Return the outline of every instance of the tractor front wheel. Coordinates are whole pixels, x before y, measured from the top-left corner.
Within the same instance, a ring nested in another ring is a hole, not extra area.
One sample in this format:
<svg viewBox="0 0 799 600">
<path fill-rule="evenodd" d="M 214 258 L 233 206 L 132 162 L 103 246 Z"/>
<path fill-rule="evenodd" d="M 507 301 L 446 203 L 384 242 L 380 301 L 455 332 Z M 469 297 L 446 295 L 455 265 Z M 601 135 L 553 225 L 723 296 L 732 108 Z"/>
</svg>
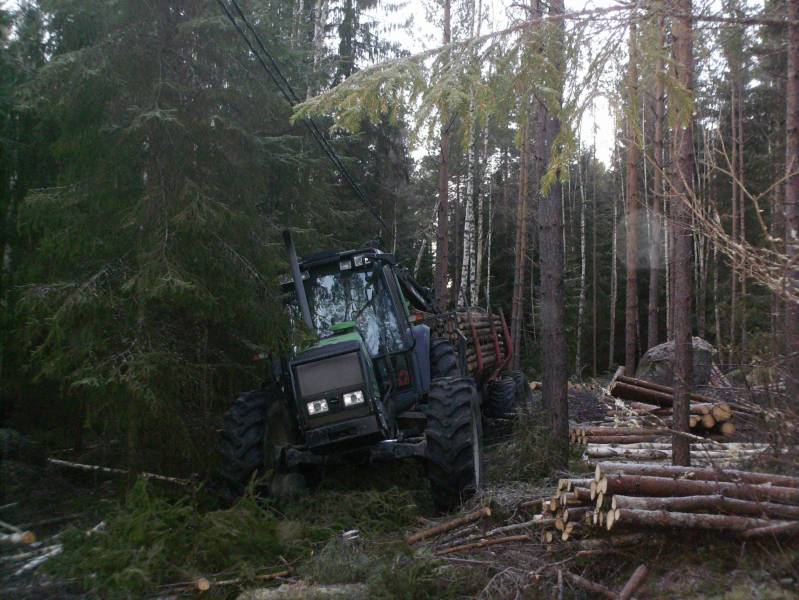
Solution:
<svg viewBox="0 0 799 600">
<path fill-rule="evenodd" d="M 272 478 L 268 491 L 269 495 L 291 495 L 304 486 L 303 477 L 300 473 L 287 473 L 280 470 L 279 459 L 282 447 L 295 441 L 279 393 L 274 390 L 254 390 L 240 395 L 224 415 L 222 427 L 217 442 L 217 448 L 219 457 L 218 476 L 222 483 L 224 497 L 231 502 L 243 494 L 253 477 L 272 471 Z"/>
<path fill-rule="evenodd" d="M 426 438 L 426 456 L 427 472 L 435 505 L 438 510 L 447 511 L 458 505 L 463 498 L 473 493 L 481 487 L 483 475 L 482 429 L 479 398 L 474 380 L 468 377 L 451 377 L 432 380 L 428 397 L 422 408 L 427 417 Z"/>
<path fill-rule="evenodd" d="M 224 486 L 223 492 L 228 500 L 232 500 L 242 495 L 253 476 L 262 466 L 264 462 L 265 446 L 266 416 L 269 399 L 266 393 L 260 389 L 241 394 L 225 414 L 217 443 L 219 458 L 218 474 Z"/>
</svg>

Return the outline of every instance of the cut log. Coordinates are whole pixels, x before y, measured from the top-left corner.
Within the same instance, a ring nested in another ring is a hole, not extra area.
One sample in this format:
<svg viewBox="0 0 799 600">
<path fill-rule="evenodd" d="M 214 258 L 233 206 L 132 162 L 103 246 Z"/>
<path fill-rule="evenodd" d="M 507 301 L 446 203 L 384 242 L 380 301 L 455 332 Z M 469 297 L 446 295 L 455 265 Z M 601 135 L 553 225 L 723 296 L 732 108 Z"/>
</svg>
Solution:
<svg viewBox="0 0 799 600">
<path fill-rule="evenodd" d="M 629 600 L 636 589 L 638 589 L 648 575 L 648 570 L 646 565 L 642 564 L 635 570 L 633 574 L 618 594 L 618 600 Z"/>
<path fill-rule="evenodd" d="M 648 381 L 631 377 L 623 376 L 617 379 L 619 381 L 630 385 L 647 388 L 664 393 L 672 397 L 674 391 L 672 387 L 653 383 Z M 718 402 L 714 398 L 704 395 L 693 393 L 689 395 L 691 402 L 712 403 Z"/>
<path fill-rule="evenodd" d="M 669 394 L 649 388 L 633 385 L 617 380 L 610 389 L 611 395 L 622 399 L 643 402 L 649 404 L 655 404 L 663 408 L 671 406 L 673 400 L 673 396 Z"/>
<path fill-rule="evenodd" d="M 570 572 L 564 570 L 563 574 L 572 584 L 592 594 L 613 600 L 617 600 L 617 596 L 614 592 L 602 585 Z"/>
<path fill-rule="evenodd" d="M 662 435 L 641 435 L 619 436 L 591 436 L 587 438 L 587 444 L 628 444 L 650 442 L 666 439 L 668 437 L 664 434 Z"/>
<path fill-rule="evenodd" d="M 729 421 L 728 421 L 721 424 L 720 429 L 721 434 L 728 437 L 734 434 L 736 430 L 735 424 Z"/>
<path fill-rule="evenodd" d="M 799 506 L 736 499 L 717 494 L 706 495 L 674 497 L 641 497 L 618 495 L 612 497 L 611 505 L 613 509 L 624 508 L 647 510 L 664 510 L 678 512 L 695 512 L 705 510 L 713 510 L 721 513 L 785 519 L 799 519 Z"/>
<path fill-rule="evenodd" d="M 582 428 L 578 429 L 590 437 L 595 435 L 602 436 L 611 436 L 620 435 L 624 436 L 635 435 L 671 435 L 671 429 L 660 427 L 649 428 L 633 427 L 589 427 L 587 428 Z"/>
<path fill-rule="evenodd" d="M 491 515 L 491 509 L 488 507 L 483 507 L 470 513 L 421 531 L 414 533 L 405 539 L 410 546 L 420 541 L 440 534 Z"/>
<path fill-rule="evenodd" d="M 699 529 L 712 529 L 721 530 L 744 531 L 770 525 L 775 522 L 765 519 L 733 515 L 702 514 L 664 511 L 652 511 L 633 509 L 615 509 L 614 514 L 614 526 L 622 525 L 662 527 L 677 527 Z"/>
<path fill-rule="evenodd" d="M 501 544 L 519 542 L 528 542 L 533 540 L 529 535 L 516 535 L 514 536 L 509 536 L 484 539 L 474 543 L 464 544 L 436 551 L 434 554 L 440 556 L 452 553 L 475 549 Z"/>
<path fill-rule="evenodd" d="M 36 535 L 32 532 L 26 531 L 24 532 L 12 533 L 6 534 L 0 533 L 0 543 L 22 545 L 28 545 L 33 544 L 36 540 Z"/>
<path fill-rule="evenodd" d="M 793 522 L 783 522 L 756 528 L 745 531 L 742 535 L 745 539 L 769 536 L 786 536 L 799 534 L 799 522 L 795 521 Z"/>
<path fill-rule="evenodd" d="M 666 477 L 682 479 L 727 482 L 737 482 L 755 484 L 765 484 L 783 487 L 799 488 L 799 477 L 775 474 L 759 473 L 741 470 L 687 467 L 666 465 L 641 465 L 613 462 L 601 462 L 595 468 L 595 480 L 599 480 L 602 476 L 611 473 L 624 473 L 632 475 L 646 475 L 658 477 Z"/>
<path fill-rule="evenodd" d="M 799 489 L 773 486 L 760 486 L 746 483 L 677 479 L 639 475 L 625 475 L 607 474 L 597 485 L 607 484 L 607 493 L 613 494 L 651 496 L 685 496 L 719 494 L 735 498 L 749 500 L 763 500 L 791 504 L 799 503 Z"/>
<path fill-rule="evenodd" d="M 712 414 L 706 414 L 702 416 L 701 422 L 704 428 L 708 429 L 712 429 L 716 425 L 716 421 Z"/>
<path fill-rule="evenodd" d="M 597 538 L 581 540 L 574 543 L 582 550 L 608 550 L 608 549 L 635 545 L 639 544 L 650 538 L 642 533 L 632 533 L 630 534 L 615 535 L 610 537 Z"/>
</svg>

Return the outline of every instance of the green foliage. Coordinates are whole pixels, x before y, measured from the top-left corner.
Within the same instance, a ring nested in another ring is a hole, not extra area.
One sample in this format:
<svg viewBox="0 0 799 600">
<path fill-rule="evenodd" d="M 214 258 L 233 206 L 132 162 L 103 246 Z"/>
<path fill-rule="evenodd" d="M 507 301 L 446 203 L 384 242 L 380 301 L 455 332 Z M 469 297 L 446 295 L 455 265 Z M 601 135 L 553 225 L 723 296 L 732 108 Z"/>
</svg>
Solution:
<svg viewBox="0 0 799 600">
<path fill-rule="evenodd" d="M 51 569 L 66 576 L 78 578 L 86 586 L 106 596 L 121 597 L 134 597 L 153 591 L 157 586 L 170 582 L 186 581 L 188 577 L 221 572 L 236 572 L 247 578 L 284 559 L 292 560 L 308 553 L 311 546 L 326 535 L 321 529 L 310 524 L 279 520 L 274 513 L 259 505 L 253 496 L 247 496 L 230 509 L 204 512 L 189 499 L 171 500 L 156 493 L 141 479 L 132 488 L 125 501 L 106 519 L 107 525 L 103 531 L 90 534 L 76 530 L 64 534 L 64 553 L 52 562 Z"/>
</svg>

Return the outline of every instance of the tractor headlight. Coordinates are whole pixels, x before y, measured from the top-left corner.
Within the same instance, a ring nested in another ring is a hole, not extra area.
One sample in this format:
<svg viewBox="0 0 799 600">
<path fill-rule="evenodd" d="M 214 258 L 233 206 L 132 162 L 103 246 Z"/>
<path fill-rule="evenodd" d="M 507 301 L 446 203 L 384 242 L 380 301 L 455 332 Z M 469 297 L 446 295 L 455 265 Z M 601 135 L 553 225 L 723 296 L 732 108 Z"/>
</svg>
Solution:
<svg viewBox="0 0 799 600">
<path fill-rule="evenodd" d="M 307 408 L 308 414 L 312 416 L 327 412 L 329 409 L 328 404 L 326 399 L 322 399 L 307 403 Z"/>
<path fill-rule="evenodd" d="M 352 392 L 343 394 L 343 399 L 345 407 L 350 407 L 364 403 L 364 396 L 362 390 Z"/>
</svg>

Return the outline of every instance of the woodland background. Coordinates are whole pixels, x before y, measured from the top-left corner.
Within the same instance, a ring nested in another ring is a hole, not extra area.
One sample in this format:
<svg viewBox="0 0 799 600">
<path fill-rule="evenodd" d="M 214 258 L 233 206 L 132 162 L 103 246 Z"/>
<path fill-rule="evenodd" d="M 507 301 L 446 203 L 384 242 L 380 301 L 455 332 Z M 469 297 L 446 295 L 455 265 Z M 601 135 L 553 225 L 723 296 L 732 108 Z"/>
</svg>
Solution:
<svg viewBox="0 0 799 600">
<path fill-rule="evenodd" d="M 784 22 L 787 2 L 771 0 L 754 7 L 739 0 L 694 9 L 714 17 L 694 22 L 694 98 L 675 82 L 668 11 L 625 5 L 565 19 L 560 29 L 529 26 L 556 5 L 505 6 L 509 28 L 492 35 L 485 5 L 478 0 L 431 2 L 423 7 L 441 29 L 444 49 L 419 58 L 388 42 L 376 12 L 392 13 L 399 5 L 371 0 L 254 0 L 241 3 L 295 88 L 311 99 L 300 111 L 314 114 L 391 229 L 383 243 L 427 285 L 434 285 L 434 271 L 445 272 L 449 303 L 489 305 L 513 318 L 524 370 L 537 379 L 549 344 L 542 337 L 542 258 L 538 237 L 539 199 L 554 191 L 562 219 L 563 333 L 567 358 L 561 373 L 577 380 L 600 375 L 672 336 L 673 287 L 669 229 L 664 225 L 670 198 L 664 179 L 674 173 L 677 114 L 693 111 L 692 329 L 719 349 L 718 363 L 732 378 L 777 380 L 786 365 L 785 305 L 793 301 L 784 241 L 787 46 Z M 120 463 L 178 475 L 208 469 L 217 419 L 238 391 L 256 386 L 263 371 L 250 361 L 255 352 L 286 349 L 286 326 L 275 280 L 286 267 L 279 232 L 291 227 L 301 252 L 356 246 L 380 233 L 212 1 L 38 0 L 0 10 L 0 213 L 3 217 L 0 342 L 2 419 L 15 428 L 38 431 L 54 447 L 81 444 L 82 435 L 115 441 Z M 594 95 L 604 96 L 617 134 L 609 165 L 597 159 L 593 132 L 578 129 Z M 561 132 L 542 149 L 542 106 L 558 116 Z M 448 226 L 446 268 L 435 268 L 443 217 Z M 637 284 L 625 301 L 626 284 L 634 273 Z M 554 38 L 559 54 L 544 61 Z M 449 203 L 441 213 L 442 181 Z M 448 171 L 441 180 L 441 146 Z"/>
</svg>

